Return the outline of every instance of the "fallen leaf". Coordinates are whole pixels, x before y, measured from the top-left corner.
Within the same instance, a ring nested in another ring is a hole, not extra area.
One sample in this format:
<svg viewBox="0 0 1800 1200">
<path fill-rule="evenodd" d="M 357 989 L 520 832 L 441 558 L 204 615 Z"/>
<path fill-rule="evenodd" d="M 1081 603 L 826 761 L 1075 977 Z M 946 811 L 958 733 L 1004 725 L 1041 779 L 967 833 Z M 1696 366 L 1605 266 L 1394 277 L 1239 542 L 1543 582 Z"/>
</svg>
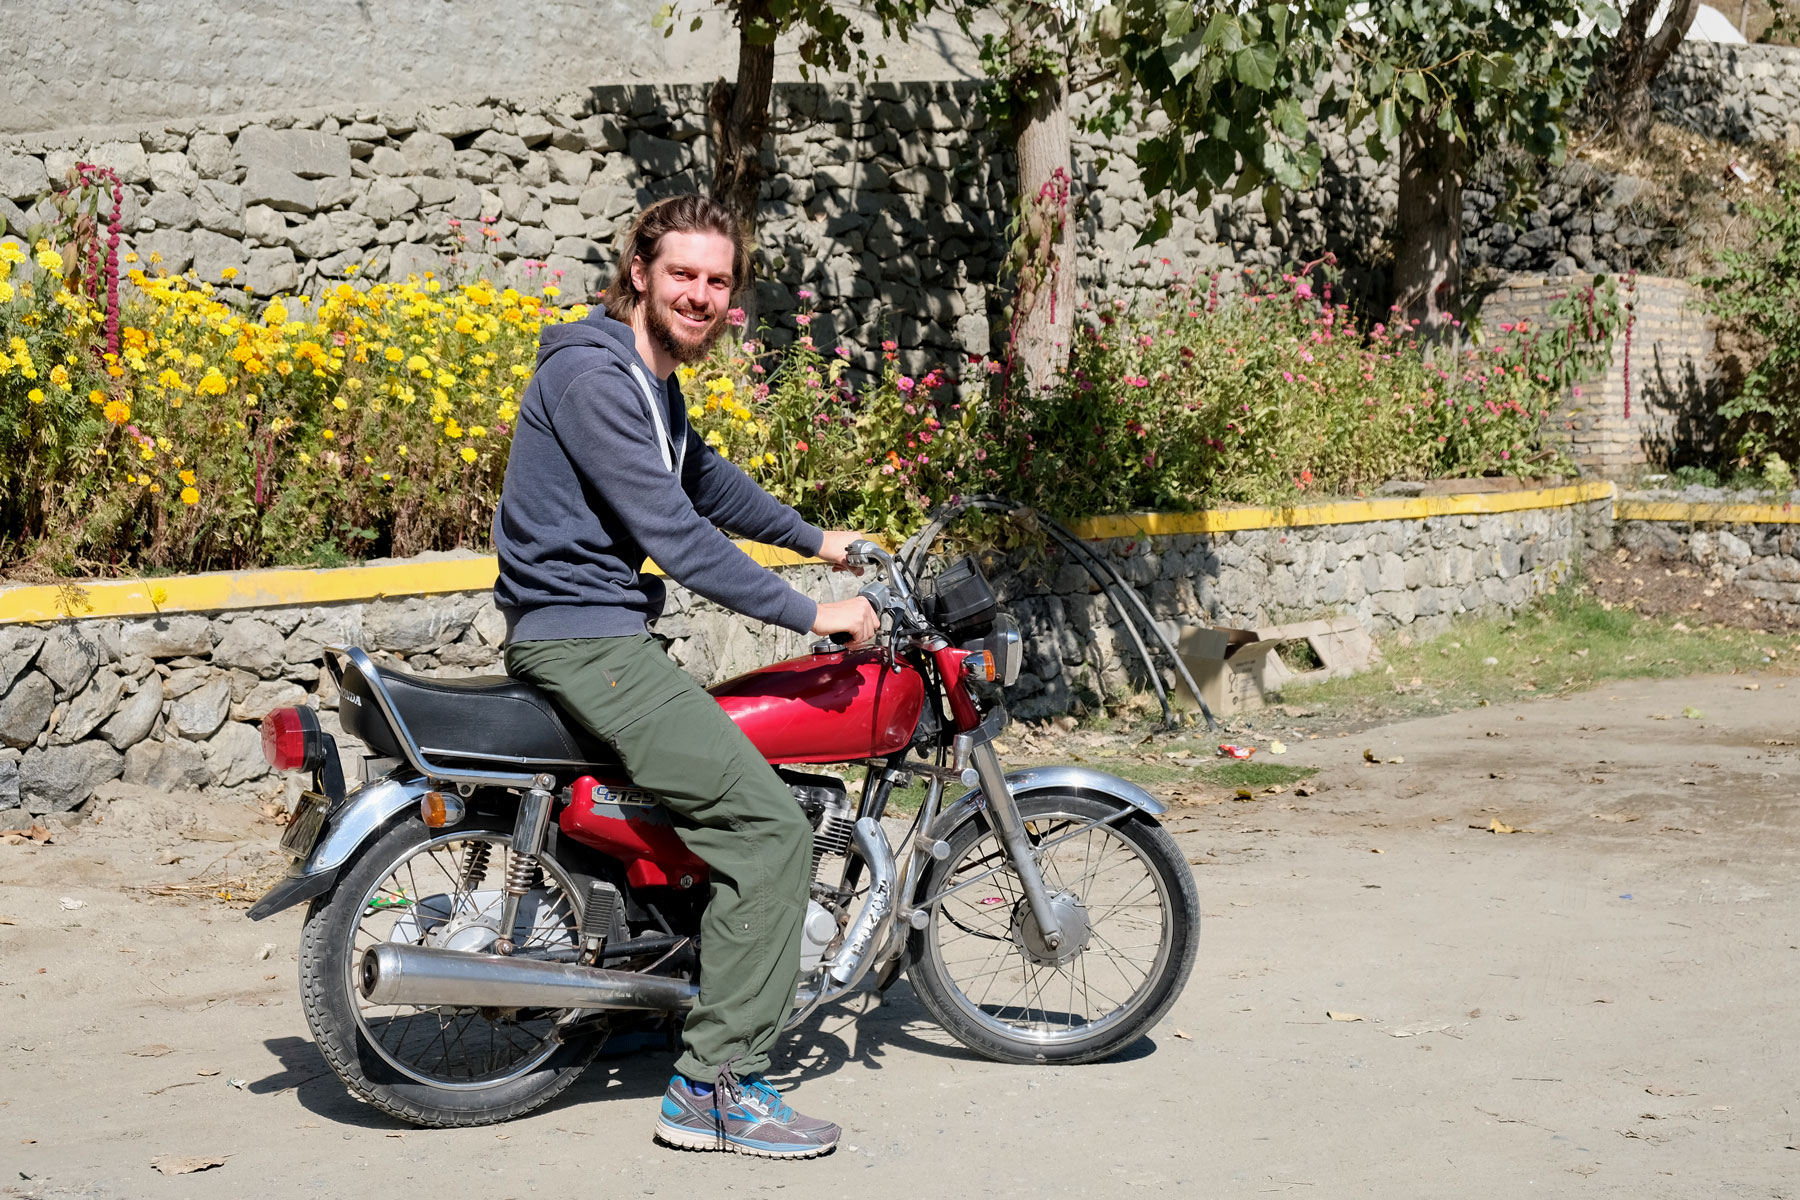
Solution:
<svg viewBox="0 0 1800 1200">
<path fill-rule="evenodd" d="M 1282 785 L 1272 785 L 1264 789 L 1265 794 L 1279 795 L 1285 793 L 1287 789 Z"/>
<path fill-rule="evenodd" d="M 1683 623 L 1678 621 L 1670 627 L 1673 632 L 1691 632 L 1690 628 Z"/>
<path fill-rule="evenodd" d="M 1370 748 L 1365 748 L 1362 756 L 1364 761 L 1370 763 L 1377 763 L 1380 761 Z"/>
<path fill-rule="evenodd" d="M 1268 747 L 1268 753 L 1276 755 L 1286 754 L 1287 750 L 1285 744 L 1279 740 L 1273 740 Z"/>
<path fill-rule="evenodd" d="M 1488 826 L 1470 825 L 1470 828 L 1500 834 L 1511 834 L 1519 832 L 1519 830 L 1503 823 L 1496 818 L 1491 818 Z"/>
<path fill-rule="evenodd" d="M 1364 1020 L 1364 1017 L 1359 1014 L 1327 1010 L 1326 1014 L 1329 1019 L 1333 1021 L 1344 1022 L 1359 1022 Z"/>
<path fill-rule="evenodd" d="M 1395 756 L 1385 760 L 1386 763 L 1391 765 L 1396 764 L 1402 764 L 1406 761 L 1403 756 Z"/>
<path fill-rule="evenodd" d="M 165 1175 L 180 1175 L 194 1173 L 224 1166 L 229 1156 L 193 1156 L 161 1155 L 150 1160 L 150 1165 L 158 1172 Z"/>
<path fill-rule="evenodd" d="M 1696 1094 L 1691 1092 L 1677 1088 L 1664 1085 L 1650 1085 L 1644 1090 L 1649 1094 L 1665 1097 L 1682 1097 Z"/>
<path fill-rule="evenodd" d="M 1250 801 L 1255 799 L 1255 795 L 1249 788 L 1237 788 L 1234 794 L 1234 800 L 1240 802 Z"/>
<path fill-rule="evenodd" d="M 1590 815 L 1595 819 L 1612 823 L 1628 823 L 1637 821 L 1641 819 L 1640 814 L 1628 812 L 1615 812 L 1611 813 L 1594 813 Z"/>
<path fill-rule="evenodd" d="M 1369 853 L 1378 854 L 1383 854 L 1386 852 L 1384 850 L 1377 848 L 1371 848 Z"/>
<path fill-rule="evenodd" d="M 71 911 L 78 910 L 85 906 L 85 901 L 65 896 L 59 899 L 59 906 L 66 911 Z"/>
<path fill-rule="evenodd" d="M 1452 1028 L 1452 1024 L 1444 1023 L 1423 1023 L 1413 1025 L 1394 1027 L 1384 1031 L 1391 1037 L 1400 1038 L 1408 1038 L 1431 1033 L 1444 1032 Z"/>
<path fill-rule="evenodd" d="M 1517 777 L 1511 772 L 1495 771 L 1489 771 L 1489 779 L 1504 780 L 1509 780 Z"/>
<path fill-rule="evenodd" d="M 1695 720 L 1703 719 L 1704 715 L 1702 711 L 1695 707 L 1691 706 L 1683 707 L 1681 715 L 1686 719 Z"/>
<path fill-rule="evenodd" d="M 1294 793 L 1297 797 L 1307 797 L 1316 794 L 1317 788 L 1311 782 L 1303 782 L 1295 786 Z"/>
<path fill-rule="evenodd" d="M 1179 1029 L 1173 1030 L 1173 1036 L 1179 1039 L 1186 1040 L 1192 1040 L 1191 1035 L 1184 1031 Z"/>
<path fill-rule="evenodd" d="M 1671 717 L 1667 714 L 1653 713 L 1649 715 L 1652 720 L 1666 721 Z"/>
<path fill-rule="evenodd" d="M 158 1043 L 143 1046 L 128 1052 L 132 1056 L 152 1058 L 164 1056 L 172 1052 L 172 1047 Z"/>
<path fill-rule="evenodd" d="M 1749 683 L 1744 685 L 1744 690 L 1751 691 L 1756 691 L 1760 690 L 1760 683 Z"/>
</svg>

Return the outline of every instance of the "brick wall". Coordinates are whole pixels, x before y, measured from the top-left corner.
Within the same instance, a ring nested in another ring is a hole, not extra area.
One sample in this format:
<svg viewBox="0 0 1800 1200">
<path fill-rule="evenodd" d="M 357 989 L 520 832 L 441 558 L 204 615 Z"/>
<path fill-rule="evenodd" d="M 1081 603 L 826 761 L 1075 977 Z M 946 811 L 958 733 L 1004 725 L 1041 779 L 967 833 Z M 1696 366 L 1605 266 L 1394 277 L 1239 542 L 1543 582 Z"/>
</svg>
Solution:
<svg viewBox="0 0 1800 1200">
<path fill-rule="evenodd" d="M 1705 442 L 1711 434 L 1711 414 L 1716 407 L 1713 327 L 1697 306 L 1698 292 L 1682 280 L 1640 275 L 1626 298 L 1633 314 L 1628 338 L 1624 330 L 1615 336 L 1611 364 L 1603 375 L 1580 386 L 1580 396 L 1566 395 L 1552 420 L 1573 458 L 1586 469 L 1608 478 L 1622 478 L 1641 466 L 1665 462 L 1676 449 Z M 1492 337 L 1502 324 L 1526 321 L 1542 326 L 1555 302 L 1567 295 L 1579 278 L 1521 275 L 1508 278 L 1483 304 L 1480 318 Z"/>
</svg>

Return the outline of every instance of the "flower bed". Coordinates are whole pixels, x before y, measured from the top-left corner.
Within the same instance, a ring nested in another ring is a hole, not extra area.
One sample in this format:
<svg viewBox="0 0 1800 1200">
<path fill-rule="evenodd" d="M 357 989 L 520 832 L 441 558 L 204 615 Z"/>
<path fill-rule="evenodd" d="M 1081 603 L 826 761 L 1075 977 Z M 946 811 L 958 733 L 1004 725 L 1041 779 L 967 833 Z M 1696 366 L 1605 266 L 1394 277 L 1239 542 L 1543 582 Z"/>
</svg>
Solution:
<svg viewBox="0 0 1800 1200">
<path fill-rule="evenodd" d="M 1 566 L 26 577 L 316 563 L 486 544 L 511 428 L 543 326 L 585 316 L 584 305 L 559 309 L 554 286 L 534 295 L 480 281 L 337 285 L 317 296 L 258 301 L 242 292 L 129 270 L 122 291 L 91 240 L 0 249 L 0 434 Z M 1538 433 L 1556 392 L 1603 354 L 1609 296 L 1587 289 L 1548 334 L 1514 329 L 1490 345 L 1428 355 L 1407 329 L 1357 327 L 1316 269 L 1221 292 L 1219 279 L 1173 283 L 1164 301 L 1145 311 L 1086 311 L 1064 380 L 1030 395 L 1002 361 L 970 360 L 971 387 L 942 370 L 904 376 L 890 341 L 874 374 L 860 380 L 847 351 L 814 344 L 810 307 L 799 315 L 802 337 L 783 350 L 728 338 L 708 361 L 681 372 L 694 421 L 713 445 L 818 524 L 902 535 L 919 526 L 931 505 L 962 492 L 1004 492 L 1060 516 L 1138 508 L 1195 509 L 1230 502 L 1278 503 L 1316 494 L 1353 494 L 1387 479 L 1555 473 Z"/>
</svg>

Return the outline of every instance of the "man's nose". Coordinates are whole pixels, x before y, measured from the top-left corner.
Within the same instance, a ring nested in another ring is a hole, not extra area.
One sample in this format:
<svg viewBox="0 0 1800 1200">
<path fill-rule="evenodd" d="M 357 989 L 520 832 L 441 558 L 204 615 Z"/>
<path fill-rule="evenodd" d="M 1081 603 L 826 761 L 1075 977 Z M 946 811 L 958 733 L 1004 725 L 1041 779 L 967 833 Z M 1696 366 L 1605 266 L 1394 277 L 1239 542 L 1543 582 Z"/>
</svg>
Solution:
<svg viewBox="0 0 1800 1200">
<path fill-rule="evenodd" d="M 708 308 L 710 301 L 710 289 L 705 279 L 694 279 L 684 288 L 684 298 L 691 307 L 702 309 Z"/>
</svg>

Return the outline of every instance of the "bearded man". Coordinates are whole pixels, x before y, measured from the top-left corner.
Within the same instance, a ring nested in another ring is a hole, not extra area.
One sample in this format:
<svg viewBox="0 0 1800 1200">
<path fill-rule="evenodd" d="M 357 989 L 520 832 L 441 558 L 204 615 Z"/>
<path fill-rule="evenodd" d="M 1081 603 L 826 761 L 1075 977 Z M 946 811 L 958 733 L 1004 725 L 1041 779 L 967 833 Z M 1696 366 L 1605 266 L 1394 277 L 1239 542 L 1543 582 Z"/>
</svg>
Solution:
<svg viewBox="0 0 1800 1200">
<path fill-rule="evenodd" d="M 603 304 L 581 321 L 546 327 L 518 418 L 493 534 L 501 568 L 494 595 L 507 623 L 506 668 L 549 693 L 566 714 L 615 747 L 632 779 L 675 812 L 684 842 L 711 867 L 711 892 L 700 935 L 700 989 L 656 1126 L 656 1137 L 678 1147 L 809 1158 L 833 1149 L 839 1127 L 795 1113 L 765 1080 L 768 1056 L 793 1002 L 810 870 L 811 830 L 792 793 L 713 699 L 667 657 L 645 628 L 664 605 L 664 585 L 641 572 L 647 557 L 685 587 L 747 616 L 796 631 L 873 637 L 877 616 L 862 597 L 819 604 L 739 551 L 721 530 L 843 565 L 855 532 L 819 530 L 762 490 L 690 429 L 675 369 L 702 359 L 723 331 L 733 297 L 749 280 L 749 250 L 730 210 L 705 197 L 690 194 L 654 203 L 636 218 Z"/>
</svg>

